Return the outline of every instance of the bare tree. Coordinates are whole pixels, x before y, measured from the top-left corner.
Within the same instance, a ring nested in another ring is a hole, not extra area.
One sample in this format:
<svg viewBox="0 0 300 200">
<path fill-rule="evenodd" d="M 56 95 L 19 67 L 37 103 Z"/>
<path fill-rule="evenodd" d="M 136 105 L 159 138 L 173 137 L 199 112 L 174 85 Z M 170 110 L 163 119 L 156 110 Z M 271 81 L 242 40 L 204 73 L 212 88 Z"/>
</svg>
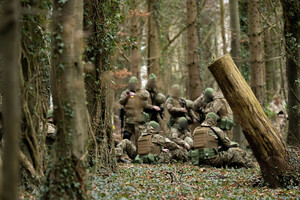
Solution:
<svg viewBox="0 0 300 200">
<path fill-rule="evenodd" d="M 52 52 L 51 87 L 53 96 L 54 110 L 54 116 L 57 126 L 57 136 L 56 141 L 55 156 L 48 180 L 49 191 L 45 194 L 46 198 L 57 199 L 83 199 L 85 192 L 86 166 L 85 162 L 87 153 L 88 131 L 88 127 L 86 101 L 86 97 L 84 87 L 82 58 L 83 32 L 83 0 L 65 1 L 55 0 L 53 3 L 53 21 Z"/>
<path fill-rule="evenodd" d="M 187 0 L 187 58 L 188 76 L 189 76 L 188 83 L 188 90 L 190 99 L 193 100 L 200 96 L 202 88 L 201 78 L 200 77 L 200 65 L 199 67 L 200 60 L 200 56 L 198 50 L 199 44 L 198 25 L 197 27 L 198 23 L 197 1 L 195 0 Z"/>
<path fill-rule="evenodd" d="M 300 74 L 300 50 L 299 46 L 300 40 L 300 5 L 299 1 L 280 0 L 283 8 L 283 15 L 285 20 L 284 29 L 286 44 L 286 56 L 287 68 L 288 90 L 288 102 L 289 108 L 288 112 L 289 118 L 289 122 L 288 143 L 295 145 L 300 146 L 300 100 L 300 84 L 299 80 Z"/>
<path fill-rule="evenodd" d="M 248 9 L 248 14 L 249 24 L 248 28 L 249 32 L 249 40 L 250 44 L 249 48 L 250 52 L 250 57 L 251 79 L 251 87 L 255 95 L 260 103 L 263 104 L 264 96 L 264 70 L 263 51 L 261 31 L 261 26 L 259 8 L 260 8 L 259 1 L 260 0 L 249 0 Z"/>
<path fill-rule="evenodd" d="M 147 50 L 147 70 L 148 74 L 153 73 L 157 75 L 159 87 L 160 87 L 160 62 L 159 64 L 160 57 L 159 36 L 158 14 L 159 5 L 159 1 L 157 0 L 147 0 L 148 6 L 148 10 L 150 13 L 148 21 L 147 40 L 148 49 Z"/>
</svg>

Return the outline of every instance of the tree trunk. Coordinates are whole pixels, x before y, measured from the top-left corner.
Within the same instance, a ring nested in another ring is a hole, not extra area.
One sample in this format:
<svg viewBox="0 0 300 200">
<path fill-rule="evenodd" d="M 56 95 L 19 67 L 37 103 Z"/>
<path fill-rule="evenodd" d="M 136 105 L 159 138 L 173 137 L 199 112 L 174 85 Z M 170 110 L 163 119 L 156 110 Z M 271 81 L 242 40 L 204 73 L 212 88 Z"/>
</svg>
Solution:
<svg viewBox="0 0 300 200">
<path fill-rule="evenodd" d="M 223 54 L 224 56 L 227 52 L 226 36 L 225 33 L 225 15 L 224 6 L 224 2 L 223 0 L 219 0 L 220 8 L 220 19 L 221 31 L 223 46 Z"/>
<path fill-rule="evenodd" d="M 22 21 L 21 25 L 22 29 L 21 40 L 21 56 L 20 60 L 21 66 L 20 71 L 21 77 L 22 111 L 22 119 L 20 153 L 20 163 L 22 168 L 21 178 L 26 181 L 27 186 L 37 185 L 41 183 L 41 179 L 44 175 L 44 171 L 48 160 L 46 158 L 46 152 L 45 141 L 47 129 L 46 122 L 46 113 L 49 108 L 50 96 L 50 91 L 49 86 L 50 82 L 49 78 L 50 62 L 50 45 L 45 38 L 49 36 L 46 32 L 46 23 L 49 21 L 45 21 L 46 13 L 47 12 L 42 12 L 38 15 L 28 13 L 22 17 Z M 24 1 L 21 5 L 25 8 L 42 8 L 45 10 L 49 7 L 47 5 L 35 2 L 26 3 Z"/>
<path fill-rule="evenodd" d="M 260 8 L 259 1 L 260 0 L 249 0 L 248 7 L 248 15 L 249 23 L 248 28 L 249 34 L 249 38 L 250 46 L 249 44 L 250 57 L 250 61 L 251 87 L 255 95 L 260 103 L 263 104 L 264 98 L 264 71 L 263 50 L 261 32 L 261 26 L 259 8 Z"/>
<path fill-rule="evenodd" d="M 275 63 L 273 59 L 272 59 L 275 54 L 274 49 L 276 44 L 272 43 L 271 36 L 271 30 L 267 30 L 265 33 L 265 60 L 266 82 L 267 98 L 269 102 L 272 98 L 272 94 L 274 93 L 273 88 L 273 81 L 275 69 Z"/>
<path fill-rule="evenodd" d="M 139 1 L 135 0 L 131 0 L 130 5 L 130 22 L 129 26 L 130 30 L 130 36 L 133 38 L 135 38 L 135 44 L 131 46 L 130 51 L 130 70 L 132 74 L 132 76 L 134 76 L 138 78 L 139 82 L 141 82 L 140 74 L 141 62 L 141 53 L 140 49 L 141 41 L 141 34 L 142 34 L 140 22 L 140 16 L 137 15 L 138 11 L 138 5 Z"/>
<path fill-rule="evenodd" d="M 88 34 L 87 44 L 90 50 L 85 52 L 86 63 L 94 63 L 91 66 L 91 70 L 84 72 L 86 73 L 85 80 L 85 86 L 87 95 L 88 109 L 91 124 L 89 132 L 93 139 L 89 147 L 90 163 L 95 167 L 96 171 L 104 168 L 110 171 L 116 169 L 116 163 L 114 151 L 114 140 L 112 130 L 112 124 L 111 120 L 112 112 L 112 104 L 113 100 L 110 98 L 112 95 L 109 85 L 110 81 L 108 71 L 110 62 L 108 62 L 109 52 L 111 48 L 107 43 L 106 39 L 114 33 L 114 31 L 110 29 L 109 31 L 102 26 L 108 19 L 113 25 L 114 15 L 108 16 L 105 13 L 107 8 L 114 9 L 118 9 L 119 4 L 114 4 L 109 1 L 97 0 L 88 0 L 85 5 L 85 11 L 89 13 L 87 17 L 84 20 L 84 29 Z M 86 23 L 91 20 L 92 23 Z"/>
<path fill-rule="evenodd" d="M 242 127 L 247 140 L 260 166 L 264 178 L 270 185 L 275 187 L 280 186 L 285 183 L 283 183 L 286 173 L 289 172 L 290 167 L 288 161 L 289 156 L 286 147 L 279 137 L 276 129 L 272 127 L 271 123 L 248 85 L 237 68 L 229 55 L 226 55 L 218 59 L 211 64 L 208 68 L 212 73 L 224 95 L 232 109 L 235 116 Z"/>
<path fill-rule="evenodd" d="M 285 47 L 286 47 L 287 76 L 288 84 L 288 101 L 289 111 L 288 109 L 289 120 L 288 143 L 296 146 L 300 146 L 300 85 L 299 81 L 300 73 L 300 50 L 299 46 L 300 40 L 300 23 L 299 25 L 300 17 L 300 5 L 299 1 L 280 0 L 283 8 L 283 15 L 285 20 L 284 29 L 286 43 Z"/>
<path fill-rule="evenodd" d="M 3 167 L 2 194 L 1 199 L 6 200 L 18 200 L 18 178 L 19 164 L 18 159 L 19 145 L 18 145 L 20 129 L 20 112 L 19 89 L 19 67 L 18 63 L 20 50 L 19 43 L 19 17 L 20 13 L 19 8 L 19 0 L 7 0 L 2 2 L 2 10 L 3 8 L 2 20 L 0 28 L 0 40 L 1 54 L 3 63 L 2 68 L 3 78 L 2 76 L 3 106 L 2 104 L 3 112 L 3 126 L 5 145 L 4 144 Z"/>
<path fill-rule="evenodd" d="M 241 72 L 241 66 L 240 47 L 240 26 L 239 17 L 238 0 L 230 0 L 229 3 L 230 13 L 230 17 L 231 37 L 231 55 L 236 65 Z M 245 138 L 242 132 L 240 125 L 234 117 L 235 124 L 233 128 L 233 140 L 239 143 L 241 148 L 245 149 Z"/>
<path fill-rule="evenodd" d="M 48 182 L 49 192 L 46 193 L 47 198 L 56 199 L 83 199 L 85 192 L 85 185 L 86 173 L 85 162 L 87 153 L 88 129 L 86 102 L 83 77 L 82 57 L 83 31 L 83 0 L 68 1 L 64 3 L 59 0 L 53 1 L 53 25 L 52 48 L 52 66 L 51 87 L 53 96 L 54 110 L 54 116 L 57 126 L 57 132 L 55 157 Z"/>
<path fill-rule="evenodd" d="M 148 6 L 148 12 L 150 12 L 150 14 L 148 20 L 148 24 L 147 45 L 148 45 L 147 52 L 147 70 L 148 76 L 151 72 L 152 73 L 156 74 L 158 82 L 158 87 L 161 87 L 160 72 L 160 64 L 159 62 L 160 58 L 159 37 L 158 15 L 159 5 L 159 1 L 157 0 L 147 0 Z"/>
<path fill-rule="evenodd" d="M 200 96 L 202 89 L 200 74 L 200 56 L 198 51 L 199 45 L 199 38 L 197 25 L 198 19 L 197 4 L 197 0 L 187 0 L 187 27 L 188 25 L 187 32 L 187 57 L 188 79 L 188 85 L 189 97 L 191 100 L 195 100 L 196 98 Z"/>
</svg>

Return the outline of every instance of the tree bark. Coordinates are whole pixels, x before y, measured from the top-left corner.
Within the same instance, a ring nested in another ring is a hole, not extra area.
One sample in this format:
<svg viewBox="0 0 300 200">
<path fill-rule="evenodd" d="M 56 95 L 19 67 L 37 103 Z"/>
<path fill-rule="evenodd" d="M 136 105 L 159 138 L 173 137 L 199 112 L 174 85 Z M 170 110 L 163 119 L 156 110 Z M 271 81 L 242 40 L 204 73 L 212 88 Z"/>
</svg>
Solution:
<svg viewBox="0 0 300 200">
<path fill-rule="evenodd" d="M 200 73 L 200 68 L 199 63 L 200 65 L 199 44 L 199 38 L 197 25 L 198 19 L 197 4 L 197 0 L 187 0 L 187 27 L 188 25 L 187 32 L 187 57 L 188 79 L 188 85 L 189 99 L 194 100 L 200 96 L 202 89 Z"/>
<path fill-rule="evenodd" d="M 22 117 L 20 155 L 25 155 L 20 157 L 20 163 L 22 167 L 21 179 L 26 180 L 26 187 L 41 184 L 41 179 L 44 175 L 44 171 L 48 160 L 46 154 L 47 149 L 45 146 L 45 141 L 47 129 L 46 122 L 47 122 L 46 115 L 48 108 L 49 110 L 50 94 L 49 86 L 50 82 L 49 78 L 50 62 L 50 57 L 49 52 L 50 44 L 46 39 L 47 35 L 46 30 L 46 11 L 48 7 L 47 3 L 35 2 L 23 2 L 21 7 L 30 9 L 35 8 L 43 9 L 39 15 L 28 13 L 22 16 L 21 27 L 22 27 L 21 38 L 21 56 L 20 60 L 21 66 L 20 70 L 21 78 Z"/>
<path fill-rule="evenodd" d="M 54 116 L 57 126 L 57 132 L 55 157 L 48 182 L 49 192 L 46 193 L 47 198 L 56 199 L 83 199 L 85 194 L 85 181 L 86 177 L 85 158 L 87 154 L 88 128 L 86 101 L 84 88 L 82 59 L 83 29 L 83 0 L 68 1 L 64 3 L 59 0 L 53 1 L 53 24 L 52 47 L 52 54 L 51 87 L 53 96 L 54 110 Z"/>
<path fill-rule="evenodd" d="M 147 44 L 148 45 L 147 52 L 147 70 L 148 76 L 151 72 L 152 73 L 156 74 L 158 82 L 158 87 L 161 87 L 160 72 L 160 64 L 159 62 L 160 58 L 159 37 L 158 13 L 159 7 L 159 1 L 157 0 L 147 0 L 148 6 L 148 12 L 150 12 L 149 19 L 148 17 Z"/>
<path fill-rule="evenodd" d="M 238 0 L 230 0 L 229 2 L 230 16 L 231 38 L 231 55 L 236 65 L 241 72 L 241 66 L 240 45 L 240 27 L 238 3 Z M 245 149 L 245 138 L 242 132 L 240 125 L 234 117 L 235 124 L 233 128 L 233 140 L 239 143 L 241 148 Z"/>
<path fill-rule="evenodd" d="M 232 109 L 235 116 L 242 127 L 247 140 L 259 164 L 265 181 L 274 187 L 280 186 L 283 184 L 284 178 L 290 168 L 288 160 L 289 156 L 286 147 L 279 137 L 276 129 L 272 127 L 271 122 L 265 114 L 261 106 L 245 80 L 244 79 L 238 69 L 229 55 L 225 55 L 212 63 L 208 68 L 212 73 L 224 95 Z"/>
<path fill-rule="evenodd" d="M 3 125 L 5 145 L 4 144 L 3 165 L 3 170 L 2 191 L 1 199 L 6 200 L 18 200 L 18 180 L 19 162 L 18 158 L 19 146 L 18 144 L 20 131 L 20 113 L 19 88 L 20 84 L 19 75 L 19 66 L 18 64 L 20 48 L 19 37 L 19 18 L 20 14 L 19 7 L 19 0 L 7 0 L 2 2 L 2 7 L 3 11 L 0 29 L 0 45 L 3 64 L 2 67 L 2 71 L 3 75 L 2 80 L 3 102 L 2 106 L 3 110 Z"/>
<path fill-rule="evenodd" d="M 141 42 L 141 34 L 142 34 L 140 22 L 140 18 L 137 14 L 138 8 L 138 2 L 140 1 L 135 0 L 131 0 L 130 5 L 130 22 L 129 26 L 130 30 L 130 36 L 134 38 L 135 38 L 135 44 L 131 46 L 130 51 L 130 70 L 132 74 L 132 76 L 134 76 L 138 78 L 139 82 L 141 82 L 140 72 L 141 64 L 141 52 L 140 48 Z"/>
<path fill-rule="evenodd" d="M 109 85 L 110 81 L 108 71 L 110 62 L 108 62 L 109 52 L 111 47 L 105 42 L 103 42 L 107 37 L 107 29 L 103 28 L 102 24 L 103 24 L 108 20 L 112 20 L 113 16 L 106 16 L 104 9 L 110 8 L 111 9 L 117 9 L 118 4 L 114 4 L 109 1 L 97 0 L 90 0 L 85 2 L 85 11 L 89 13 L 87 17 L 84 20 L 84 29 L 90 37 L 86 39 L 89 49 L 93 50 L 89 52 L 85 52 L 86 63 L 93 63 L 91 68 L 92 69 L 86 72 L 85 81 L 85 90 L 86 88 L 88 107 L 87 105 L 91 125 L 89 131 L 92 138 L 94 138 L 89 146 L 90 164 L 98 171 L 104 168 L 110 171 L 114 170 L 116 167 L 116 163 L 114 149 L 114 139 L 112 131 L 112 124 L 111 120 L 112 112 L 112 95 Z M 113 30 L 110 30 L 109 34 L 113 34 Z M 91 19 L 91 23 L 87 23 Z M 100 52 L 99 49 L 103 49 Z"/>
<path fill-rule="evenodd" d="M 223 46 L 223 54 L 224 56 L 227 52 L 226 36 L 225 33 L 225 17 L 224 2 L 223 0 L 219 0 L 220 8 L 220 19 L 221 31 Z"/>
<path fill-rule="evenodd" d="M 300 50 L 299 46 L 300 40 L 300 23 L 299 25 L 300 17 L 300 5 L 299 1 L 280 0 L 283 8 L 283 15 L 285 20 L 284 29 L 286 45 L 285 44 L 286 52 L 286 56 L 287 72 L 286 72 L 288 83 L 288 103 L 289 107 L 288 112 L 289 118 L 288 143 L 296 146 L 300 146 L 300 85 L 299 81 L 300 73 Z"/>
<path fill-rule="evenodd" d="M 249 23 L 248 27 L 249 35 L 249 40 L 250 46 L 249 44 L 250 60 L 250 65 L 251 83 L 251 87 L 255 95 L 260 103 L 263 104 L 264 98 L 264 71 L 263 50 L 261 32 L 261 26 L 259 8 L 260 8 L 259 1 L 260 0 L 249 0 L 248 7 L 248 15 Z"/>
</svg>

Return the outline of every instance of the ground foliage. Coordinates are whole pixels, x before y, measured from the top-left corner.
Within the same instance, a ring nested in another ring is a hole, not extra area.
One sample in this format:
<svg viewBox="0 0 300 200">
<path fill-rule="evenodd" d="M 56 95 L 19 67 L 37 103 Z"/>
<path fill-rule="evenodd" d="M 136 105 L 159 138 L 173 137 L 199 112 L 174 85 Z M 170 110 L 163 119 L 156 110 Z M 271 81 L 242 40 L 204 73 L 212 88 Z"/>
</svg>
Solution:
<svg viewBox="0 0 300 200">
<path fill-rule="evenodd" d="M 299 186 L 285 189 L 271 189 L 265 186 L 260 185 L 261 176 L 258 169 L 251 170 L 241 169 L 227 169 L 205 168 L 182 164 L 162 165 L 145 165 L 121 164 L 119 167 L 119 173 L 106 174 L 97 176 L 91 176 L 88 194 L 94 199 L 276 199 L 300 199 L 300 190 Z"/>
</svg>

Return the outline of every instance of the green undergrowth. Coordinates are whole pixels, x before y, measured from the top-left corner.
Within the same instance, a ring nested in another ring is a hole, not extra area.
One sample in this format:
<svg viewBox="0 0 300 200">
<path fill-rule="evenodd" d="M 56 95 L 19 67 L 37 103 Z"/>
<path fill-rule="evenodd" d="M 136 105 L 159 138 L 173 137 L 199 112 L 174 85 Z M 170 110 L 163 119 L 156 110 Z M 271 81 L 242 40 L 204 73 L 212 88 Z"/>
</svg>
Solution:
<svg viewBox="0 0 300 200">
<path fill-rule="evenodd" d="M 88 193 L 91 199 L 179 199 L 300 199 L 300 191 L 299 187 L 294 187 L 287 189 L 272 189 L 265 187 L 255 187 L 257 180 L 261 179 L 260 173 L 258 169 L 251 170 L 243 169 L 228 169 L 202 168 L 189 165 L 178 164 L 166 165 L 146 165 L 120 164 L 119 169 L 119 173 L 106 174 L 97 176 L 92 176 L 89 178 Z"/>
</svg>

